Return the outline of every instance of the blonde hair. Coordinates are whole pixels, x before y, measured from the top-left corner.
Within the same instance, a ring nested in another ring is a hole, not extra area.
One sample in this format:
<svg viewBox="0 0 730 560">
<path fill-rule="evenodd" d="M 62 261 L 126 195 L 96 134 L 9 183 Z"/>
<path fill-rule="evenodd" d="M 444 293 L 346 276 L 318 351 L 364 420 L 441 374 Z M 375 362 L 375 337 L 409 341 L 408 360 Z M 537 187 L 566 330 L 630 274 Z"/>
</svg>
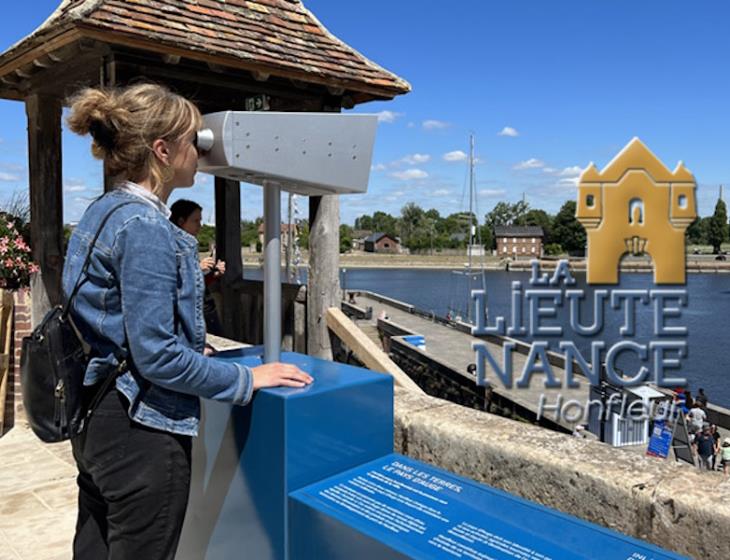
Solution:
<svg viewBox="0 0 730 560">
<path fill-rule="evenodd" d="M 163 86 L 152 84 L 139 84 L 121 88 L 111 88 L 107 89 L 89 88 L 83 90 L 70 99 L 71 109 L 67 121 L 70 130 L 80 135 L 91 134 L 93 139 L 91 151 L 94 157 L 104 160 L 109 174 L 119 180 L 138 181 L 147 177 L 151 179 L 153 191 L 158 195 L 162 186 L 169 178 L 169 169 L 161 163 L 152 151 L 152 144 L 157 138 L 172 142 L 178 142 L 187 134 L 199 129 L 202 124 L 202 117 L 197 107 L 190 101 L 172 92 Z"/>
</svg>

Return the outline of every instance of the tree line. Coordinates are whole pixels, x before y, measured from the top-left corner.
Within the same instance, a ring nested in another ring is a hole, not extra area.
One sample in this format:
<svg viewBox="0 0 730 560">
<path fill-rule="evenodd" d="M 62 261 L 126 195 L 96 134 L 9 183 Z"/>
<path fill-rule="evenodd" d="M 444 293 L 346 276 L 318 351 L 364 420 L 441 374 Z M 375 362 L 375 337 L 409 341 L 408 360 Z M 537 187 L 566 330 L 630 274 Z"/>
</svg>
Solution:
<svg viewBox="0 0 730 560">
<path fill-rule="evenodd" d="M 425 210 L 413 201 L 402 207 L 398 217 L 379 210 L 370 215 L 362 215 L 355 220 L 354 227 L 342 225 L 340 229 L 342 251 L 350 248 L 356 230 L 386 233 L 401 240 L 402 245 L 412 250 L 459 248 L 467 248 L 470 219 L 472 224 L 477 224 L 477 217 L 467 211 L 442 216 L 437 209 Z M 573 200 L 567 200 L 553 216 L 542 209 L 532 208 L 526 201 L 510 202 L 500 201 L 485 215 L 481 226 L 475 230 L 474 243 L 482 245 L 489 249 L 496 249 L 495 226 L 540 226 L 544 233 L 543 243 L 547 254 L 556 254 L 579 252 L 585 249 L 587 236 L 584 228 L 575 217 L 577 203 Z M 713 216 L 699 217 L 686 230 L 687 244 L 710 245 L 714 253 L 721 252 L 721 245 L 730 238 L 726 205 L 722 199 L 718 199 Z"/>
</svg>

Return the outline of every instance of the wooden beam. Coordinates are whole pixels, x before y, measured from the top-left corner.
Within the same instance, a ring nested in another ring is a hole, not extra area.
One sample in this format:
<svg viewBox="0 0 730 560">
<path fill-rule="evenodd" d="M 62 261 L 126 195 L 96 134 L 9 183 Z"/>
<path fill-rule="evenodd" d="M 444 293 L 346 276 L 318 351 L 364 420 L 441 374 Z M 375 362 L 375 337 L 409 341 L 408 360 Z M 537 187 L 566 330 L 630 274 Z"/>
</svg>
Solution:
<svg viewBox="0 0 730 560">
<path fill-rule="evenodd" d="M 327 326 L 355 355 L 365 366 L 373 371 L 387 373 L 393 376 L 395 385 L 402 388 L 423 394 L 423 390 L 396 364 L 353 322 L 337 307 L 327 309 L 326 320 Z"/>
<path fill-rule="evenodd" d="M 226 262 L 226 272 L 221 281 L 221 295 L 222 307 L 219 311 L 221 316 L 224 336 L 235 340 L 242 341 L 244 336 L 244 329 L 240 296 L 234 285 L 242 278 L 243 268 L 241 249 L 240 196 L 240 184 L 236 181 L 215 177 L 216 251 L 216 258 Z"/>
<path fill-rule="evenodd" d="M 110 88 L 115 87 L 117 83 L 117 67 L 113 55 L 102 58 L 100 69 L 100 75 L 99 82 L 101 87 Z M 104 193 L 108 192 L 113 189 L 115 182 L 115 178 L 110 172 L 106 162 L 104 160 L 103 167 Z"/>
<path fill-rule="evenodd" d="M 163 54 L 162 59 L 164 63 L 172 65 L 176 65 L 180 63 L 181 59 L 181 55 L 169 54 Z"/>
<path fill-rule="evenodd" d="M 332 356 L 331 346 L 325 318 L 328 309 L 337 305 L 340 298 L 339 271 L 339 199 L 337 195 L 329 195 L 309 198 L 309 222 L 310 226 L 309 247 L 309 266 L 307 295 L 307 351 L 309 355 L 331 360 Z"/>
<path fill-rule="evenodd" d="M 33 257 L 41 271 L 34 275 L 31 281 L 32 305 L 31 320 L 33 325 L 37 324 L 51 307 L 61 302 L 61 277 L 63 265 L 62 194 L 62 164 L 61 119 L 62 102 L 58 98 L 34 94 L 26 98 L 26 110 L 28 121 L 28 145 L 31 216 L 31 242 L 33 250 Z"/>
</svg>

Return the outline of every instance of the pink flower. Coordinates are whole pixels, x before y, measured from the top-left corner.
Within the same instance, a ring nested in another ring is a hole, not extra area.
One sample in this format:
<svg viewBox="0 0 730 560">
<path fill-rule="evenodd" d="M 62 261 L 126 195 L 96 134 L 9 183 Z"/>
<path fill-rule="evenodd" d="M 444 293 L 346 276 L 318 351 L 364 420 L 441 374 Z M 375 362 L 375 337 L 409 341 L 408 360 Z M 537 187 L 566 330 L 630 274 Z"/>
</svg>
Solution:
<svg viewBox="0 0 730 560">
<path fill-rule="evenodd" d="M 35 263 L 32 263 L 32 261 L 29 265 L 29 273 L 31 273 L 31 274 L 39 272 L 40 270 L 39 266 Z"/>
<path fill-rule="evenodd" d="M 14 262 L 12 258 L 6 258 L 4 262 L 5 267 L 10 268 L 11 268 L 14 266 Z"/>
<path fill-rule="evenodd" d="M 27 245 L 23 239 L 23 238 L 19 236 L 15 239 L 14 243 L 16 248 L 23 251 L 27 251 L 29 247 Z"/>
</svg>

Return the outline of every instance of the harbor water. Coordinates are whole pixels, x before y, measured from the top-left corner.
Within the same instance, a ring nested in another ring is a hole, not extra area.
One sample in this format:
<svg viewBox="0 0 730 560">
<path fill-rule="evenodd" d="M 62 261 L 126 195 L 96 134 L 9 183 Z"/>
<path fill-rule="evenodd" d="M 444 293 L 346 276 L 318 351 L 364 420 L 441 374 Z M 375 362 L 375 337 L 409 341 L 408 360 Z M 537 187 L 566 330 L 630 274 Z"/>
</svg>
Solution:
<svg viewBox="0 0 730 560">
<path fill-rule="evenodd" d="M 668 375 L 686 377 L 693 395 L 702 387 L 712 403 L 730 408 L 730 356 L 726 344 L 730 329 L 730 277 L 723 274 L 688 274 L 687 283 L 688 303 L 681 311 L 681 316 L 667 321 L 666 325 L 687 327 L 687 355 L 681 358 L 679 370 L 667 370 Z M 422 310 L 442 317 L 459 314 L 466 319 L 469 287 L 477 289 L 480 283 L 446 269 L 349 268 L 341 272 L 341 284 L 348 290 L 369 290 L 410 304 Z M 560 340 L 572 340 L 589 361 L 591 341 L 602 340 L 608 349 L 617 342 L 628 339 L 618 332 L 624 323 L 625 309 L 612 309 L 609 302 L 604 303 L 604 325 L 601 332 L 591 337 L 580 336 L 571 330 L 567 301 L 563 303 L 555 317 L 542 320 L 545 325 L 560 325 L 563 329 L 563 335 L 539 337 L 555 349 Z M 489 324 L 494 324 L 496 317 L 504 317 L 509 326 L 512 309 L 511 294 L 513 282 L 520 281 L 524 289 L 529 289 L 530 272 L 485 271 Z M 584 273 L 574 273 L 576 283 L 571 289 L 584 289 L 586 297 L 581 306 L 581 324 L 593 323 L 593 294 L 596 289 L 646 290 L 655 288 L 651 274 L 623 273 L 618 287 L 587 286 Z M 662 338 L 654 336 L 654 307 L 637 303 L 636 332 L 630 339 L 642 345 Z M 634 353 L 623 351 L 616 363 L 627 374 L 635 373 L 640 365 Z M 261 270 L 248 268 L 243 275 L 251 279 L 260 279 Z M 300 281 L 306 282 L 306 270 L 301 270 Z M 527 325 L 529 318 L 525 307 L 523 322 Z M 662 337 L 675 341 L 681 337 Z M 518 337 L 528 342 L 530 337 Z M 683 287 L 667 286 L 675 289 Z"/>
</svg>

